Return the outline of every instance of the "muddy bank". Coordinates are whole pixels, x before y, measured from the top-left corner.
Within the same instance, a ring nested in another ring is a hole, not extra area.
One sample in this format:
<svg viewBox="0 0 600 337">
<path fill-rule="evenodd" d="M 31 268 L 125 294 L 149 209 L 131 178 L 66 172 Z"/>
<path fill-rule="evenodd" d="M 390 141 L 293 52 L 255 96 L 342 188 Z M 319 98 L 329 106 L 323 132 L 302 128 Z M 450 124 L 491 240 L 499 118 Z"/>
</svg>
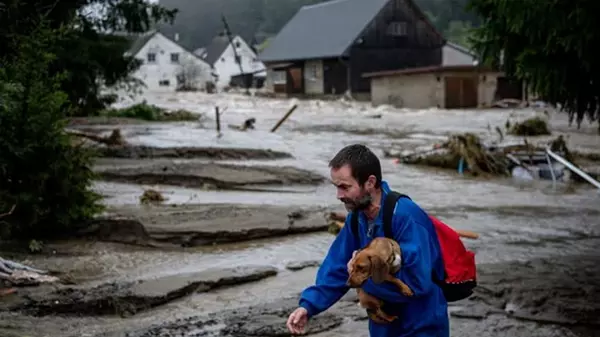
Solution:
<svg viewBox="0 0 600 337">
<path fill-rule="evenodd" d="M 125 145 L 127 146 L 104 147 L 100 147 L 96 149 L 97 156 L 108 158 L 128 158 L 132 159 L 141 158 L 203 158 L 219 160 L 251 160 L 292 158 L 293 156 L 289 153 L 267 149 L 239 148 L 192 147 L 156 147 L 140 145 Z"/>
<path fill-rule="evenodd" d="M 269 185 L 281 186 L 286 185 L 318 185 L 324 181 L 324 177 L 316 173 L 292 167 L 246 166 L 211 163 L 174 163 L 170 162 L 160 163 L 149 163 L 141 160 L 137 162 L 127 162 L 128 167 L 124 167 L 116 161 L 112 161 L 111 165 L 98 165 L 94 168 L 101 180 L 125 183 L 148 184 L 154 185 L 158 184 L 207 189 L 233 190 L 240 189 L 265 190 L 264 186 Z"/>
<path fill-rule="evenodd" d="M 473 296 L 467 300 L 451 304 L 451 335 L 472 336 L 544 336 L 594 336 L 600 327 L 600 305 L 596 299 L 600 286 L 599 257 L 579 256 L 568 258 L 559 257 L 552 259 L 479 266 L 479 286 Z M 196 316 L 156 325 L 140 331 L 130 332 L 127 336 L 177 336 L 186 335 L 219 336 L 286 336 L 285 323 L 287 316 L 297 305 L 297 298 L 285 298 L 277 301 L 236 310 L 228 310 L 201 317 Z M 308 334 L 319 336 L 367 336 L 366 314 L 356 304 L 354 292 L 350 291 L 341 301 L 329 310 L 311 320 Z"/>
<path fill-rule="evenodd" d="M 13 312 L 17 311 L 34 316 L 61 315 L 87 316 L 92 315 L 112 315 L 129 316 L 172 301 L 193 293 L 205 292 L 222 287 L 235 285 L 260 280 L 277 274 L 277 268 L 266 266 L 247 266 L 229 269 L 212 269 L 194 273 L 178 274 L 134 282 L 104 284 L 91 289 L 81 288 L 63 287 L 53 291 L 46 287 L 30 289 L 21 288 L 16 294 L 4 299 L 0 305 L 0 310 Z"/>
<path fill-rule="evenodd" d="M 390 138 L 396 139 L 397 138 L 406 138 L 410 132 L 405 129 L 405 130 L 390 129 L 386 127 L 378 128 L 368 127 L 356 125 L 337 124 L 335 125 L 315 125 L 298 127 L 291 129 L 296 132 L 307 133 L 333 133 L 340 132 L 358 135 L 384 135 Z M 365 115 L 365 119 L 370 117 Z"/>
<path fill-rule="evenodd" d="M 281 207 L 265 205 L 254 206 L 248 205 L 218 204 L 215 205 L 146 206 L 114 208 L 110 209 L 105 216 L 89 223 L 79 234 L 85 236 L 107 241 L 154 246 L 167 244 L 183 246 L 196 246 L 245 241 L 263 238 L 321 231 L 326 231 L 328 226 L 324 216 L 329 210 L 322 208 Z"/>
</svg>

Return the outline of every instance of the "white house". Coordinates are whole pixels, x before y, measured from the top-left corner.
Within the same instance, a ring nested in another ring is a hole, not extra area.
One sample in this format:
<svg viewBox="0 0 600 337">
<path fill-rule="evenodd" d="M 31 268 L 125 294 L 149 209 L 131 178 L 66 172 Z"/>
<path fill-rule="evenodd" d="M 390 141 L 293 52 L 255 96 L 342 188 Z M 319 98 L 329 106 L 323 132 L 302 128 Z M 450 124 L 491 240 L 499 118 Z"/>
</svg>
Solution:
<svg viewBox="0 0 600 337">
<path fill-rule="evenodd" d="M 134 55 L 135 58 L 140 59 L 143 63 L 132 75 L 145 83 L 147 91 L 155 91 L 170 92 L 180 89 L 191 89 L 204 90 L 208 82 L 214 82 L 213 70 L 211 65 L 193 53 L 189 51 L 176 42 L 178 36 L 173 40 L 156 31 L 152 31 L 138 37 L 127 52 L 126 55 Z"/>
<path fill-rule="evenodd" d="M 212 65 L 218 77 L 216 83 L 216 87 L 221 88 L 228 86 L 233 78 L 237 77 L 250 76 L 253 78 L 260 78 L 264 79 L 266 76 L 266 67 L 258 58 L 255 52 L 239 35 L 232 38 L 231 43 L 226 35 L 220 35 L 215 37 L 210 45 L 204 48 L 197 49 L 195 53 L 208 63 Z M 241 65 L 241 70 L 236 58 L 236 53 Z"/>
</svg>

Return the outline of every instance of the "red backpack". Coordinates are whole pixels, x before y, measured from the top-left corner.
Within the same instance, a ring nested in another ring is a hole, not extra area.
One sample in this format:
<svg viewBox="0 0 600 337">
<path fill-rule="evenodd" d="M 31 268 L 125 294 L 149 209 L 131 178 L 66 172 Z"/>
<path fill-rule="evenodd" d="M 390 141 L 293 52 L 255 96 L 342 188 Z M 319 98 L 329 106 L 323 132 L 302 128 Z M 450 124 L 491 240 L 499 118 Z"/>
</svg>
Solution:
<svg viewBox="0 0 600 337">
<path fill-rule="evenodd" d="M 448 302 L 452 302 L 468 298 L 472 293 L 477 284 L 476 279 L 476 266 L 474 253 L 466 249 L 459 236 L 453 229 L 433 216 L 429 216 L 432 222 L 439 242 L 445 273 L 442 280 L 432 271 L 433 282 L 440 286 Z M 383 207 L 383 226 L 385 237 L 393 239 L 392 225 L 392 219 L 395 207 L 398 200 L 403 197 L 411 199 L 407 196 L 390 190 L 387 195 Z M 351 220 L 351 228 L 355 236 L 358 238 L 358 218 L 357 213 L 352 213 Z"/>
</svg>

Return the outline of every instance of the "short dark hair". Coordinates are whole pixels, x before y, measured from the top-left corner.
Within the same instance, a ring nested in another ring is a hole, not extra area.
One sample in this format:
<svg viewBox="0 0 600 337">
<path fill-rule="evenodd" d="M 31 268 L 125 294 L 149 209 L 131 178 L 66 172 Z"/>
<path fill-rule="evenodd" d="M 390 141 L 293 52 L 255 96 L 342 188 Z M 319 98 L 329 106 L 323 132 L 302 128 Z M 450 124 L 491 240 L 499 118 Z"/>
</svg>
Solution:
<svg viewBox="0 0 600 337">
<path fill-rule="evenodd" d="M 376 178 L 375 187 L 379 189 L 382 179 L 382 173 L 380 161 L 376 155 L 366 146 L 359 144 L 353 144 L 342 148 L 333 158 L 329 163 L 330 168 L 338 169 L 346 165 L 350 167 L 352 176 L 356 179 L 358 183 L 362 186 L 372 174 Z"/>
</svg>

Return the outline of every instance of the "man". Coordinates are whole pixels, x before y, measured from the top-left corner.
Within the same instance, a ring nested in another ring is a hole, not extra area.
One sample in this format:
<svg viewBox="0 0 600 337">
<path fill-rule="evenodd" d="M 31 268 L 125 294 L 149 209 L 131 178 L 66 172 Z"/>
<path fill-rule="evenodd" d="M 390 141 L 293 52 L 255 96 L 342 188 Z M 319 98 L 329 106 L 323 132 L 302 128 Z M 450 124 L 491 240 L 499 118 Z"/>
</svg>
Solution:
<svg viewBox="0 0 600 337">
<path fill-rule="evenodd" d="M 342 201 L 349 212 L 359 212 L 360 247 L 356 242 L 350 226 L 350 214 L 346 217 L 345 225 L 335 239 L 317 273 L 315 285 L 306 288 L 302 293 L 298 308 L 290 314 L 286 325 L 292 334 L 299 334 L 305 332 L 306 324 L 310 318 L 326 310 L 338 301 L 349 289 L 346 283 L 348 277 L 347 264 L 352 257 L 355 250 L 362 248 L 375 237 L 384 237 L 382 222 L 382 203 L 390 188 L 383 179 L 379 159 L 365 146 L 356 144 L 343 148 L 329 163 L 332 181 L 337 190 L 337 198 Z M 415 292 L 412 297 L 403 296 L 394 284 L 387 282 L 377 285 L 370 279 L 361 288 L 366 292 L 385 301 L 384 310 L 389 314 L 398 315 L 397 320 L 387 324 L 380 324 L 369 319 L 370 335 L 376 337 L 449 337 L 449 327 L 447 303 L 440 287 L 433 283 L 432 274 L 443 275 L 443 264 L 441 258 L 439 244 L 432 224 L 428 216 L 421 208 L 408 198 L 400 198 L 396 205 L 392 222 L 392 228 L 395 240 L 400 244 L 402 253 L 402 267 L 396 276 L 404 281 Z"/>
</svg>

